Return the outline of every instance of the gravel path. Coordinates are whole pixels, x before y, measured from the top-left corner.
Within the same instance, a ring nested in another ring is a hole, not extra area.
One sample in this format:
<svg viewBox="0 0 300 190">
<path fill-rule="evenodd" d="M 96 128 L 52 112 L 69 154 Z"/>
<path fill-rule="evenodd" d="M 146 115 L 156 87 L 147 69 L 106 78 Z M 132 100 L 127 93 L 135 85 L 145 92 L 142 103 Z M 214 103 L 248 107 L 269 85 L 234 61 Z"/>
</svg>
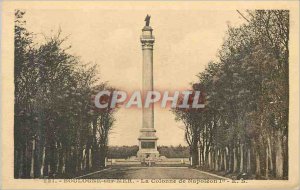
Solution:
<svg viewBox="0 0 300 190">
<path fill-rule="evenodd" d="M 197 170 L 188 168 L 180 167 L 177 168 L 173 167 L 122 167 L 118 168 L 111 168 L 89 175 L 83 177 L 81 178 L 90 179 L 220 179 L 223 177 L 219 177 L 213 174 L 211 174 Z"/>
</svg>

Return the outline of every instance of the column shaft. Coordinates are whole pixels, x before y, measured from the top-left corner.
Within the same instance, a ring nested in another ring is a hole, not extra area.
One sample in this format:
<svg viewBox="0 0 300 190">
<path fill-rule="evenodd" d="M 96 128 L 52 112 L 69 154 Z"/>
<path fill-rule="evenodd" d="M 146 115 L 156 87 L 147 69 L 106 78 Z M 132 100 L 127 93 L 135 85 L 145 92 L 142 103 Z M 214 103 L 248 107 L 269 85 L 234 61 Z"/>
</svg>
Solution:
<svg viewBox="0 0 300 190">
<path fill-rule="evenodd" d="M 150 49 L 143 49 L 143 90 L 142 88 L 144 97 L 145 99 L 148 91 L 153 91 L 153 50 L 149 48 Z M 149 108 L 144 108 L 144 105 L 143 108 L 143 128 L 154 128 L 154 107 L 152 103 Z"/>
</svg>

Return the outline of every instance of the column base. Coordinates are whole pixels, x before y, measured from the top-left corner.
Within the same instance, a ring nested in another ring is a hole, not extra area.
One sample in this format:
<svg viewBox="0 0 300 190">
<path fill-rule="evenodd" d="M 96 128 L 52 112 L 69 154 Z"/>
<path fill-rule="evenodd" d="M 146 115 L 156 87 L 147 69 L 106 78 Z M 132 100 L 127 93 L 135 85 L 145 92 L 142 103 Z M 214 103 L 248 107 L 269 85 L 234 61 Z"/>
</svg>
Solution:
<svg viewBox="0 0 300 190">
<path fill-rule="evenodd" d="M 137 153 L 137 158 L 142 161 L 148 158 L 154 161 L 159 158 L 159 152 L 155 149 L 150 149 L 152 150 L 146 149 L 140 149 Z"/>
<path fill-rule="evenodd" d="M 154 136 L 143 136 L 138 138 L 139 142 L 139 150 L 137 153 L 137 155 L 138 159 L 142 161 L 146 159 L 149 159 L 154 161 L 159 158 L 159 153 L 157 149 L 157 140 L 158 138 Z"/>
</svg>

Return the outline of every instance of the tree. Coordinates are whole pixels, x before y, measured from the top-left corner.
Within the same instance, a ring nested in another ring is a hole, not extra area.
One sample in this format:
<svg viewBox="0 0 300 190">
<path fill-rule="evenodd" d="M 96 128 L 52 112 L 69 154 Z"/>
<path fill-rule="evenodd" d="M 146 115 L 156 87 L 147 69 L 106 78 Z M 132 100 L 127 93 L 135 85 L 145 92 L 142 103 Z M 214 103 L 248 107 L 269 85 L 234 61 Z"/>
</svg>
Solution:
<svg viewBox="0 0 300 190">
<path fill-rule="evenodd" d="M 60 30 L 56 35 L 49 37 L 45 37 L 45 41 L 39 44 L 34 43 L 35 35 L 26 30 L 26 23 L 23 17 L 25 12 L 16 9 L 15 16 L 15 123 L 14 129 L 15 138 L 15 169 L 14 174 L 15 178 L 28 178 L 33 177 L 37 178 L 46 176 L 55 178 L 55 176 L 66 177 L 72 177 L 77 175 L 82 172 L 99 169 L 100 166 L 104 166 L 105 158 L 107 154 L 107 140 L 114 121 L 114 114 L 117 109 L 107 109 L 97 113 L 93 108 L 93 104 L 90 100 L 97 90 L 107 89 L 114 90 L 109 85 L 101 82 L 97 76 L 97 69 L 95 65 L 82 63 L 79 58 L 72 55 L 68 51 L 71 47 L 65 45 L 67 38 L 63 38 Z M 96 154 L 99 159 L 99 163 L 89 157 Z M 91 139 L 97 139 L 94 145 Z M 94 133 L 94 128 L 99 131 Z"/>
<path fill-rule="evenodd" d="M 288 175 L 288 109 L 289 105 L 288 60 L 289 51 L 288 47 L 289 37 L 289 12 L 284 10 L 258 10 L 247 12 L 247 16 L 243 16 L 247 22 L 239 27 L 229 27 L 226 39 L 219 52 L 219 61 L 209 63 L 206 69 L 198 75 L 198 83 L 202 85 L 206 94 L 206 107 L 200 115 L 191 116 L 190 112 L 175 111 L 176 117 L 188 126 L 195 125 L 187 129 L 200 129 L 195 131 L 199 140 L 200 154 L 204 168 L 229 173 L 236 173 L 245 172 L 250 175 L 255 174 L 257 178 L 271 178 L 286 179 Z"/>
</svg>

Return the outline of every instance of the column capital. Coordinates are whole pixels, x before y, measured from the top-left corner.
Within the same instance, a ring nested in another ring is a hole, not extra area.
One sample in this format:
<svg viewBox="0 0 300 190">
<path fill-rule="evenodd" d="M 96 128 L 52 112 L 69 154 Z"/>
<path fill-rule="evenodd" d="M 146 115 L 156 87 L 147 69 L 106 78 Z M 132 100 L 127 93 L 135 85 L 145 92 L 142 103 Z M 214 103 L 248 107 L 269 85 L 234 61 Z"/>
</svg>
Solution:
<svg viewBox="0 0 300 190">
<path fill-rule="evenodd" d="M 142 35 L 140 39 L 140 40 L 142 44 L 142 50 L 149 49 L 153 50 L 153 47 L 155 40 L 154 36 L 146 36 Z"/>
<path fill-rule="evenodd" d="M 152 50 L 153 48 L 153 43 L 154 45 L 155 38 L 152 34 L 153 28 L 152 30 L 151 26 L 144 26 L 144 28 L 142 30 L 142 35 L 140 36 L 140 40 L 142 44 L 142 50 L 148 49 Z"/>
</svg>

